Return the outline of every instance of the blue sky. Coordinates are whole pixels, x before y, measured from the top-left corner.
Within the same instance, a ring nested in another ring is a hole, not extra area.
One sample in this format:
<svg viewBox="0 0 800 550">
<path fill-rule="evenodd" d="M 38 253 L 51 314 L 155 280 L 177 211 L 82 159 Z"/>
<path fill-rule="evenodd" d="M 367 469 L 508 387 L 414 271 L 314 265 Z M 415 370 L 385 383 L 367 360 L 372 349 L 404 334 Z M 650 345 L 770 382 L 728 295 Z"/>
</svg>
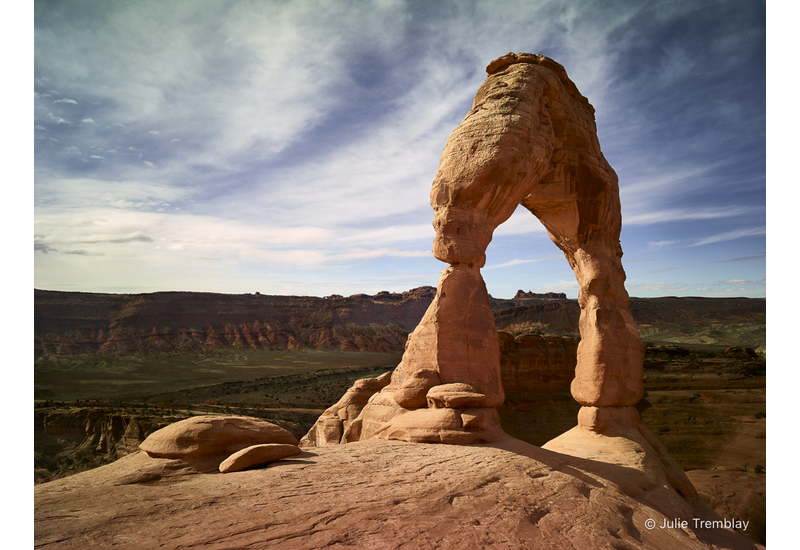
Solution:
<svg viewBox="0 0 800 550">
<path fill-rule="evenodd" d="M 595 108 L 599 138 L 604 154 L 619 176 L 623 218 L 622 243 L 628 290 L 632 296 L 766 296 L 766 5 L 758 0 L 618 1 L 201 1 L 36 1 L 34 34 L 34 287 L 52 290 L 133 293 L 169 290 L 310 295 L 398 292 L 423 285 L 435 286 L 444 264 L 433 258 L 429 192 L 446 139 L 467 113 L 489 62 L 509 51 L 541 53 L 558 61 Z M 496 231 L 483 272 L 490 294 L 508 299 L 519 289 L 562 292 L 577 298 L 577 285 L 568 264 L 534 216 L 521 209 Z"/>
</svg>

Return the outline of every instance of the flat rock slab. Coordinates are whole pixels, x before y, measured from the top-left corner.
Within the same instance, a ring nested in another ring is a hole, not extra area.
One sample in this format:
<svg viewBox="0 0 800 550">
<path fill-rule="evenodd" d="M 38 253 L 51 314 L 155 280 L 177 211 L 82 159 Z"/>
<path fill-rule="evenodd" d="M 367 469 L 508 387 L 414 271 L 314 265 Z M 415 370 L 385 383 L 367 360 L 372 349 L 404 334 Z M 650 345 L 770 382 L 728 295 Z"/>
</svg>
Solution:
<svg viewBox="0 0 800 550">
<path fill-rule="evenodd" d="M 101 468 L 35 487 L 35 547 L 46 549 L 124 548 L 297 549 L 503 549 L 508 550 L 613 548 L 692 549 L 757 547 L 743 535 L 724 529 L 646 529 L 648 518 L 660 525 L 668 518 L 647 504 L 647 481 L 641 472 L 628 467 L 571 457 L 511 439 L 488 445 L 461 446 L 374 440 L 308 450 L 263 468 L 223 474 L 195 473 L 176 460 L 157 459 L 140 452 Z M 699 517 L 717 517 L 705 503 L 696 500 L 693 513 Z"/>
</svg>

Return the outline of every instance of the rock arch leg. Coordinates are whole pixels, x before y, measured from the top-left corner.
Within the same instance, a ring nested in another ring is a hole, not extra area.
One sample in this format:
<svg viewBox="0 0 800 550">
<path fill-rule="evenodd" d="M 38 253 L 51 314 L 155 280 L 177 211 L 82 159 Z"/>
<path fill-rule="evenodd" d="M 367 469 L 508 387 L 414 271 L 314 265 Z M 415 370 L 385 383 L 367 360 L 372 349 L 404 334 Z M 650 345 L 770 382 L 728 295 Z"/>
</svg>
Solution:
<svg viewBox="0 0 800 550">
<path fill-rule="evenodd" d="M 585 408 L 578 417 L 580 425 L 594 430 L 591 411 L 599 407 L 633 407 L 643 396 L 643 349 L 636 325 L 629 310 L 629 297 L 624 287 L 625 275 L 621 262 L 622 252 L 619 240 L 621 225 L 617 177 L 598 150 L 580 151 L 557 148 L 554 157 L 559 159 L 534 192 L 521 203 L 542 221 L 554 242 L 564 253 L 579 283 L 580 327 L 581 338 L 575 375 L 571 388 L 573 397 Z M 593 131 L 593 125 L 573 128 L 571 135 Z M 578 142 L 588 143 L 588 136 L 579 136 Z M 570 141 L 560 136 L 558 146 Z"/>
</svg>

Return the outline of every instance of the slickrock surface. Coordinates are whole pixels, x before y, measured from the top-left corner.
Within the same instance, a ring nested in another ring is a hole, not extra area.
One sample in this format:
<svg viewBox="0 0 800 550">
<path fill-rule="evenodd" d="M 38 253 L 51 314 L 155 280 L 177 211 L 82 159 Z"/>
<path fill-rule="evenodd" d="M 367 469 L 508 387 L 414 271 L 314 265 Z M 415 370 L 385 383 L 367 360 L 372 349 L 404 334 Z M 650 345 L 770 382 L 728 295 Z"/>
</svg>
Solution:
<svg viewBox="0 0 800 550">
<path fill-rule="evenodd" d="M 765 541 L 767 520 L 766 513 L 766 483 L 765 475 L 752 472 L 736 471 L 716 470 L 698 470 L 688 471 L 687 474 L 702 499 L 712 507 L 720 516 L 730 518 L 734 517 L 749 521 L 748 536 L 757 541 Z"/>
<path fill-rule="evenodd" d="M 670 508 L 674 495 L 627 460 L 616 465 L 613 454 L 604 462 L 566 456 L 511 439 L 494 444 L 471 446 L 416 444 L 394 441 L 367 441 L 309 450 L 263 468 L 225 474 L 199 473 L 180 460 L 152 458 L 140 451 L 110 465 L 35 487 L 35 547 L 45 549 L 125 548 L 294 549 L 505 549 L 663 549 L 758 548 L 751 540 L 728 529 L 694 529 L 692 518 L 719 519 L 703 501 L 685 502 L 681 509 Z M 658 528 L 683 513 L 691 514 L 688 528 Z M 658 526 L 649 530 L 644 522 L 652 518 Z"/>
</svg>

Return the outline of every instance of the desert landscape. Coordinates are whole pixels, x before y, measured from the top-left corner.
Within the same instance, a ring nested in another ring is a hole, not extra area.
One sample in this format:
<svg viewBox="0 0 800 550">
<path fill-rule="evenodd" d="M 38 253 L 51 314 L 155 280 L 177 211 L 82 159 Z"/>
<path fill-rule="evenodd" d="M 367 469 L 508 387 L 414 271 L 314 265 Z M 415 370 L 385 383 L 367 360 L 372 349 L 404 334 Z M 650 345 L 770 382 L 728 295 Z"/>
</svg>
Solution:
<svg viewBox="0 0 800 550">
<path fill-rule="evenodd" d="M 631 286 L 623 264 L 620 178 L 601 150 L 595 110 L 562 65 L 544 54 L 511 52 L 489 62 L 468 112 L 446 140 L 428 197 L 433 216 L 432 256 L 439 271 L 437 284 L 398 292 L 308 295 L 172 291 L 121 293 L 34 289 L 34 547 L 44 549 L 122 548 L 465 549 L 764 550 L 766 540 L 766 298 L 734 296 L 734 286 L 758 296 L 764 281 L 735 278 L 711 283 L 724 298 L 688 296 L 687 287 L 653 275 L 684 269 L 676 264 L 651 264 L 649 274 Z M 75 277 L 60 265 L 109 265 L 101 247 L 123 243 L 146 264 L 156 257 L 182 271 L 181 258 L 219 268 L 223 278 L 289 260 L 306 264 L 367 265 L 382 277 L 392 272 L 384 257 L 421 258 L 420 250 L 369 249 L 371 237 L 399 243 L 410 226 L 386 225 L 376 233 L 358 234 L 367 224 L 351 216 L 338 232 L 313 223 L 248 232 L 244 224 L 230 231 L 204 213 L 216 252 L 202 255 L 206 240 L 171 224 L 192 192 L 175 189 L 170 200 L 131 202 L 108 199 L 115 207 L 150 209 L 153 230 L 166 231 L 160 242 L 131 224 L 122 238 L 105 238 L 93 230 L 108 220 L 70 218 L 55 212 L 35 238 L 45 277 Z M 563 256 L 575 280 L 552 288 L 568 288 L 576 294 L 519 290 L 511 297 L 491 296 L 485 278 L 489 268 L 538 267 Z M 760 228 L 721 230 L 714 236 L 638 237 L 639 262 L 672 261 L 647 256 L 666 247 L 688 261 L 703 254 L 688 249 L 764 235 Z M 644 212 L 626 219 L 632 228 L 685 220 L 713 221 L 746 214 L 744 206 L 718 207 Z M 537 234 L 495 245 L 500 226 L 521 213 L 539 222 Z M 499 247 L 517 248 L 545 236 L 559 252 L 526 256 L 505 249 L 507 262 L 486 266 Z M 761 265 L 764 255 L 733 257 L 739 250 L 721 248 L 716 264 Z M 352 244 L 340 255 L 286 246 L 327 241 Z M 247 210 L 271 223 L 284 207 L 277 201 Z M 680 289 L 682 296 L 631 297 L 630 289 Z M 253 138 L 252 158 L 268 158 L 267 140 Z M 215 170 L 193 154 L 192 170 L 211 175 Z M 136 160 L 158 174 L 160 161 Z M 234 261 L 238 254 L 260 258 L 254 263 Z M 140 269 L 134 254 L 126 258 L 131 271 Z M 73 123 L 49 113 L 51 125 Z M 328 268 L 317 271 L 320 278 L 339 276 Z M 77 106 L 78 100 L 63 98 L 51 102 Z M 641 185 L 656 193 L 652 178 Z M 330 134 L 346 135 L 331 123 Z"/>
<path fill-rule="evenodd" d="M 259 418 L 277 424 L 302 440 L 325 410 L 335 404 L 358 379 L 377 377 L 394 369 L 402 357 L 405 341 L 432 300 L 435 289 L 428 286 L 403 293 L 320 298 L 176 293 L 131 296 L 35 291 L 35 427 L 34 483 L 41 484 L 89 470 L 137 452 L 139 443 L 159 428 L 195 416 L 221 414 Z M 645 396 L 637 405 L 642 420 L 686 472 L 704 500 L 724 517 L 747 518 L 751 523 L 745 534 L 764 545 L 766 534 L 766 300 L 755 299 L 671 298 L 631 299 L 631 308 L 646 346 L 644 366 Z M 510 299 L 491 298 L 499 334 L 505 399 L 499 415 L 505 432 L 536 447 L 574 427 L 579 406 L 568 393 L 576 358 L 578 306 L 575 299 L 520 291 Z M 519 365 L 535 366 L 539 366 L 520 381 Z M 125 303 L 137 303 L 137 308 L 122 308 Z M 165 301 L 172 316 L 164 318 Z"/>
</svg>

